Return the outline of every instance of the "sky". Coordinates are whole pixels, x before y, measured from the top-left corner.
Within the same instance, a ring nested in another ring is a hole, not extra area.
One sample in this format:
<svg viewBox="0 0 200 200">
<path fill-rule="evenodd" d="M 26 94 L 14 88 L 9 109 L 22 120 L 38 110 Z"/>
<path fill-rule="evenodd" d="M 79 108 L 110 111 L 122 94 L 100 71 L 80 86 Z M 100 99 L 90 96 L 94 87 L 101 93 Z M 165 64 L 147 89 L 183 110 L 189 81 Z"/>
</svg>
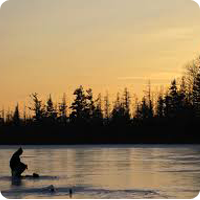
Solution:
<svg viewBox="0 0 200 200">
<path fill-rule="evenodd" d="M 85 88 L 91 87 L 95 94 L 109 92 L 112 97 L 127 86 L 131 93 L 142 95 L 146 83 L 150 79 L 153 86 L 157 87 L 168 84 L 171 79 L 181 75 L 186 64 L 200 54 L 200 13 L 199 6 L 194 2 L 190 0 L 72 0 L 9 0 L 3 4 L 0 10 L 0 97 L 0 108 L 13 107 L 18 102 L 27 104 L 30 100 L 29 95 L 34 92 L 40 93 L 41 98 L 46 99 L 50 93 L 57 100 L 61 99 L 64 92 L 69 96 L 69 102 L 75 88 L 82 84 Z"/>
</svg>

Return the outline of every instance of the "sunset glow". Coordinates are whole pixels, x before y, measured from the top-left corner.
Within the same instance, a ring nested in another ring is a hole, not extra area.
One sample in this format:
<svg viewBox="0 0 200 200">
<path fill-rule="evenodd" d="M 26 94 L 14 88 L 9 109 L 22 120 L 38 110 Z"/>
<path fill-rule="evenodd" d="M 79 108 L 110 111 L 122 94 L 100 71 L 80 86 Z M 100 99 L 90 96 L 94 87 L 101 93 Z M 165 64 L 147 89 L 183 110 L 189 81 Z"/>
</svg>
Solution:
<svg viewBox="0 0 200 200">
<path fill-rule="evenodd" d="M 130 92 L 139 95 L 143 93 L 144 85 L 150 79 L 153 85 L 158 88 L 162 85 L 168 84 L 172 78 L 177 77 L 182 74 L 184 65 L 200 54 L 200 28 L 199 24 L 200 16 L 199 8 L 197 4 L 189 0 L 124 0 L 100 0 L 96 1 L 92 0 L 33 0 L 29 1 L 25 0 L 10 0 L 3 4 L 0 13 L 0 75 L 1 79 L 0 92 L 1 94 L 0 105 L 6 109 L 16 104 L 16 102 L 28 102 L 29 95 L 33 92 L 38 92 L 43 98 L 47 98 L 48 94 L 52 93 L 54 98 L 58 100 L 64 92 L 69 96 L 69 102 L 75 88 L 81 85 L 92 88 L 95 94 L 100 92 L 104 94 L 108 90 L 112 97 L 118 91 L 122 91 L 123 87 L 128 87 Z"/>
</svg>

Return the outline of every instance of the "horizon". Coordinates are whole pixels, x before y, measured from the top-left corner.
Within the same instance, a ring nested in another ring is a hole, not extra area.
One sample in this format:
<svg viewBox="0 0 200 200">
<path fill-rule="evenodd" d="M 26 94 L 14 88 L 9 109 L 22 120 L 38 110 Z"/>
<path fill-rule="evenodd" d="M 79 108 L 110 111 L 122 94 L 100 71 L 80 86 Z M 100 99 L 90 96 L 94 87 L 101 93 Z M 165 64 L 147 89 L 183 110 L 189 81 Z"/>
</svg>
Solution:
<svg viewBox="0 0 200 200">
<path fill-rule="evenodd" d="M 1 96 L 0 103 L 1 107 L 13 109 L 17 102 L 23 107 L 23 103 L 28 104 L 30 93 L 37 92 L 45 101 L 50 93 L 57 102 L 64 92 L 72 100 L 73 92 L 80 84 L 86 88 L 92 88 L 96 96 L 99 92 L 103 95 L 108 91 L 114 100 L 117 92 L 127 87 L 131 94 L 136 94 L 140 98 L 143 94 L 144 87 L 150 79 L 153 89 L 158 90 L 161 86 L 166 87 L 173 78 L 181 76 L 185 65 L 199 55 L 200 33 L 199 21 L 200 17 L 198 5 L 194 2 L 187 0 L 164 1 L 156 0 L 152 2 L 145 0 L 130 1 L 110 0 L 95 1 L 87 0 L 83 2 L 79 0 L 72 1 L 68 0 L 58 0 L 54 1 L 40 0 L 29 1 L 21 0 L 16 1 L 10 0 L 2 5 L 0 12 L 0 21 L 1 43 L 0 50 L 2 57 L 0 61 L 0 75 L 2 83 L 0 87 Z"/>
</svg>

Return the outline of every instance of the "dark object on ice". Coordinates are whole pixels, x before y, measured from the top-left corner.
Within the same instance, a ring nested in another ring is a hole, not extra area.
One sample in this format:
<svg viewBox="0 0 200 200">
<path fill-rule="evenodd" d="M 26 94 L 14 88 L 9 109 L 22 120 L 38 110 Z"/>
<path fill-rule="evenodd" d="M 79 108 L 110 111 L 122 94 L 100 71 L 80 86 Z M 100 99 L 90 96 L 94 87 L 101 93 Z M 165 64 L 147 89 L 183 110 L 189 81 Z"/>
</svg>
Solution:
<svg viewBox="0 0 200 200">
<path fill-rule="evenodd" d="M 54 186 L 52 185 L 51 185 L 46 188 L 49 192 L 56 192 L 56 190 Z"/>
<path fill-rule="evenodd" d="M 33 175 L 29 175 L 21 176 L 22 179 L 25 178 L 35 179 L 40 178 L 39 174 L 35 173 L 31 174 Z"/>
<path fill-rule="evenodd" d="M 72 196 L 72 189 L 70 187 L 69 192 L 70 199 Z"/>
<path fill-rule="evenodd" d="M 28 170 L 28 166 L 20 161 L 20 156 L 22 155 L 23 151 L 24 150 L 20 147 L 13 155 L 11 159 L 10 160 L 10 167 L 11 169 L 12 177 L 21 177 L 21 175 L 27 168 Z"/>
<path fill-rule="evenodd" d="M 47 193 L 45 192 L 51 192 L 52 193 L 56 192 L 56 190 L 54 186 L 52 185 L 49 186 L 44 188 L 40 191 Z"/>
<path fill-rule="evenodd" d="M 39 174 L 35 173 L 33 173 L 33 178 L 39 178 Z"/>
</svg>

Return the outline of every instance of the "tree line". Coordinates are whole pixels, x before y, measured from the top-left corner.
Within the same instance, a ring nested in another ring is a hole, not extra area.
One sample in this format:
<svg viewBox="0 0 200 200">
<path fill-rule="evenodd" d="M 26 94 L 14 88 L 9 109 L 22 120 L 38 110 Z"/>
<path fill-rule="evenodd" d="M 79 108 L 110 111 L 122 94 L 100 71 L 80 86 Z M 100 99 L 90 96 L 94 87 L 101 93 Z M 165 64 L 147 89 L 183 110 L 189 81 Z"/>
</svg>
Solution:
<svg viewBox="0 0 200 200">
<path fill-rule="evenodd" d="M 68 123 L 75 123 L 98 124 L 107 125 L 116 123 L 129 124 L 135 121 L 143 121 L 155 119 L 159 120 L 168 119 L 189 119 L 193 118 L 198 119 L 200 118 L 200 57 L 187 65 L 185 75 L 181 77 L 181 80 L 177 81 L 176 79 L 172 80 L 170 86 L 165 92 L 161 91 L 157 96 L 156 101 L 153 97 L 150 82 L 147 86 L 147 90 L 141 101 L 139 102 L 135 99 L 135 110 L 131 109 L 132 105 L 131 99 L 131 95 L 127 88 L 125 88 L 121 96 L 118 92 L 114 103 L 110 102 L 108 93 L 102 98 L 100 93 L 97 98 L 94 98 L 92 89 L 84 90 L 82 85 L 74 91 L 74 101 L 68 106 L 66 100 L 66 95 L 64 94 L 61 102 L 57 104 L 54 103 L 50 94 L 45 104 L 40 98 L 38 94 L 34 93 L 30 95 L 33 104 L 28 107 L 28 109 L 33 112 L 31 117 L 25 116 L 21 117 L 18 103 L 16 106 L 14 111 L 10 113 L 1 112 L 0 121 L 0 125 L 17 125 L 15 126 L 33 124 L 55 124 L 65 125 Z"/>
<path fill-rule="evenodd" d="M 140 102 L 135 98 L 134 102 L 130 92 L 126 87 L 122 94 L 117 94 L 116 99 L 113 104 L 110 102 L 108 92 L 103 98 L 100 93 L 95 99 L 94 97 L 92 89 L 84 89 L 83 86 L 78 87 L 74 92 L 74 101 L 69 105 L 67 105 L 66 96 L 64 93 L 61 103 L 55 104 L 50 94 L 46 102 L 42 101 L 37 93 L 30 94 L 30 96 L 32 103 L 28 108 L 32 113 L 31 117 L 21 117 L 18 103 L 16 106 L 12 114 L 2 112 L 0 119 L 0 127 L 47 127 L 48 131 L 52 127 L 63 127 L 63 130 L 73 130 L 75 129 L 79 131 L 86 127 L 93 127 L 100 130 L 106 130 L 101 128 L 108 127 L 109 131 L 114 131 L 116 132 L 128 130 L 130 132 L 141 130 L 144 134 L 151 127 L 159 130 L 159 132 L 167 127 L 167 131 L 173 130 L 179 134 L 193 129 L 191 127 L 197 127 L 200 120 L 200 57 L 199 57 L 186 66 L 186 70 L 183 76 L 177 80 L 176 79 L 172 80 L 169 87 L 165 91 L 161 91 L 157 94 L 157 98 L 154 98 L 152 91 L 150 81 L 147 85 L 146 91 Z M 134 103 L 134 109 L 132 109 Z M 158 127 L 163 127 L 159 129 Z"/>
</svg>

